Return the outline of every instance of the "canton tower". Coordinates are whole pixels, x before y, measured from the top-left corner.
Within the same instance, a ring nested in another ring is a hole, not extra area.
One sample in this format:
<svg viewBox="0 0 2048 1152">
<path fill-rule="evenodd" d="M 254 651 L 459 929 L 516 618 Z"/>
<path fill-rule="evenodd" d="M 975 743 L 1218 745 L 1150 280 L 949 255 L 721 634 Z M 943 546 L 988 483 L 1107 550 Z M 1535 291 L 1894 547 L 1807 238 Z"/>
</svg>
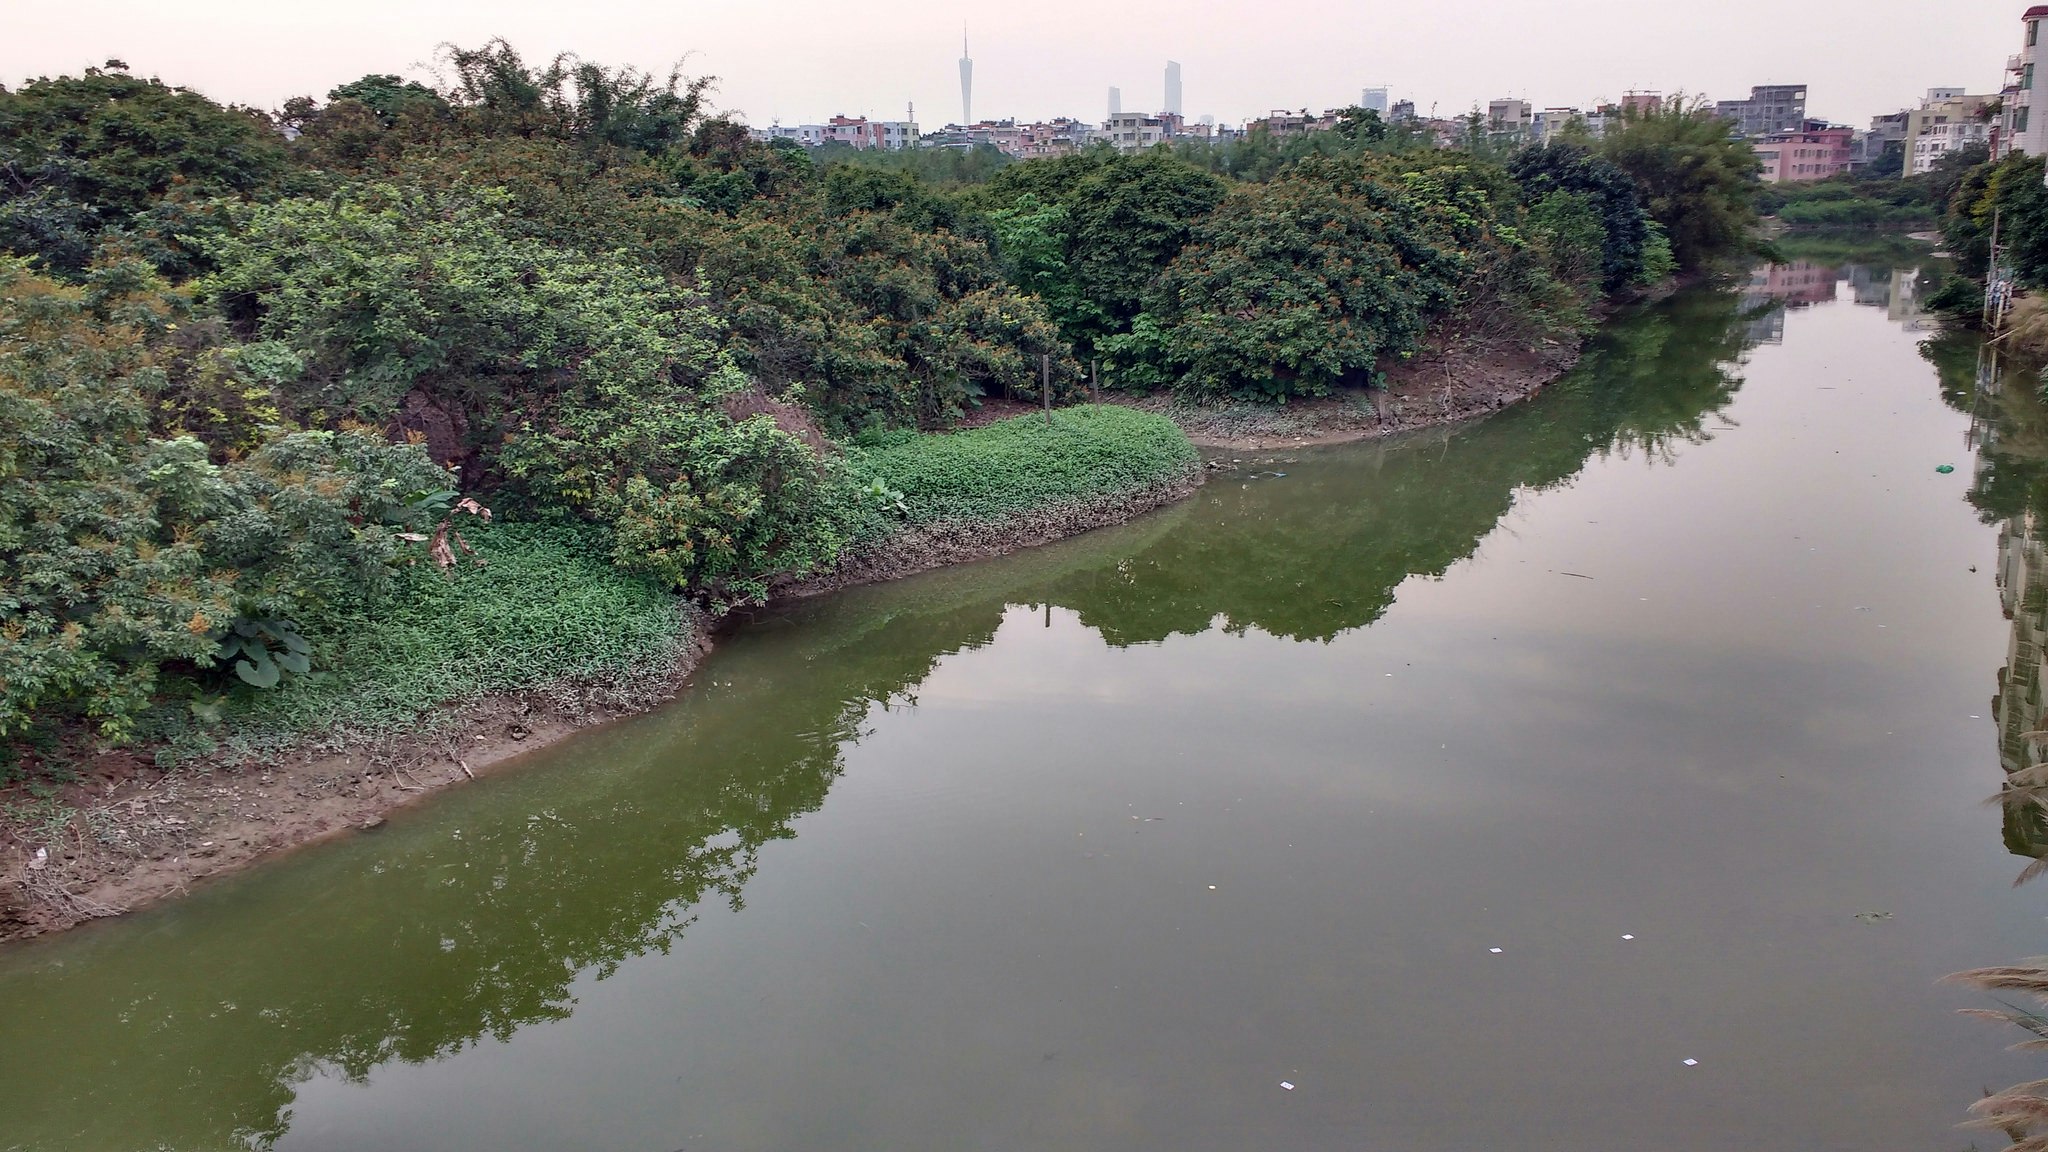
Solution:
<svg viewBox="0 0 2048 1152">
<path fill-rule="evenodd" d="M 963 29 L 963 54 L 959 61 L 963 115 L 963 126 L 970 126 L 975 122 L 972 116 L 972 82 L 973 62 L 968 52 L 967 37 Z"/>
</svg>

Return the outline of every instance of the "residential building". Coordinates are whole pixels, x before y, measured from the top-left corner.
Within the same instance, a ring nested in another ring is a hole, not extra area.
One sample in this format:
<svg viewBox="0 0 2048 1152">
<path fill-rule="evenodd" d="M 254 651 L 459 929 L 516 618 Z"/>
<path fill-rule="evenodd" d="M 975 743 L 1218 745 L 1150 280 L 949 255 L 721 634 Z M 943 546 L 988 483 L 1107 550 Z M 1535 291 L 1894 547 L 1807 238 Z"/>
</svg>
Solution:
<svg viewBox="0 0 2048 1152">
<path fill-rule="evenodd" d="M 1267 117 L 1246 123 L 1247 130 L 1262 128 L 1273 138 L 1282 140 L 1316 131 L 1333 129 L 1337 122 L 1336 112 L 1331 111 L 1317 117 L 1304 110 L 1298 113 L 1285 110 L 1274 110 Z"/>
<path fill-rule="evenodd" d="M 2023 25 L 2022 50 L 2007 60 L 2008 77 L 2000 120 L 2001 141 L 1997 149 L 2002 153 L 2016 151 L 2031 155 L 2048 154 L 2048 112 L 2038 121 L 2031 116 L 2037 64 L 2044 63 L 2043 24 L 2048 21 L 2048 5 L 2027 8 L 2022 17 Z"/>
<path fill-rule="evenodd" d="M 1532 133 L 1534 125 L 1534 109 L 1532 104 L 1525 100 L 1505 98 L 1489 101 L 1487 115 L 1487 131 L 1497 137 L 1511 137 L 1515 139 L 1527 139 Z"/>
<path fill-rule="evenodd" d="M 820 138 L 816 143 L 837 142 L 861 149 L 898 150 L 917 146 L 920 140 L 917 124 L 909 121 L 878 121 L 860 117 L 834 116 L 820 128 Z M 799 142 L 809 144 L 813 142 L 798 136 Z"/>
<path fill-rule="evenodd" d="M 1108 116 L 1113 118 L 1122 112 L 1122 108 L 1120 88 L 1111 85 L 1108 90 Z"/>
<path fill-rule="evenodd" d="M 1879 115 L 1872 118 L 1870 129 L 1862 138 L 1857 153 L 1852 159 L 1856 167 L 1877 161 L 1895 144 L 1904 150 L 1908 135 L 1911 110 L 1902 110 L 1898 112 Z"/>
<path fill-rule="evenodd" d="M 1806 120 L 1807 89 L 1805 85 L 1755 85 L 1748 100 L 1724 100 L 1716 103 L 1716 113 L 1734 124 L 1739 135 L 1755 137 L 1797 130 Z"/>
<path fill-rule="evenodd" d="M 1764 183 L 1801 182 L 1825 179 L 1848 170 L 1851 163 L 1851 147 L 1854 130 L 1846 126 L 1831 126 L 1827 122 L 1810 120 L 1803 123 L 1797 130 L 1770 134 L 1753 139 L 1752 148 L 1762 167 L 1760 178 Z"/>
<path fill-rule="evenodd" d="M 1140 113 L 1119 113 L 1109 119 L 1105 126 L 1109 141 L 1119 152 L 1127 153 L 1140 152 L 1167 141 L 1171 135 L 1166 119 L 1160 116 L 1150 116 Z"/>
<path fill-rule="evenodd" d="M 1584 123 L 1585 117 L 1579 108 L 1571 107 L 1549 107 L 1534 113 L 1531 140 L 1538 145 L 1550 143 L 1564 128 L 1575 122 Z"/>
<path fill-rule="evenodd" d="M 1616 109 L 1615 119 L 1620 119 L 1622 114 L 1632 113 L 1639 116 L 1652 114 L 1661 111 L 1664 105 L 1664 98 L 1661 92 L 1653 90 L 1633 90 L 1626 93 Z"/>
<path fill-rule="evenodd" d="M 1404 100 L 1393 103 L 1391 110 L 1391 121 L 1405 123 L 1417 119 L 1414 102 L 1410 100 Z"/>
<path fill-rule="evenodd" d="M 1906 173 L 1911 176 L 1928 172 L 1948 153 L 1976 143 L 1991 144 L 1994 118 L 1988 110 L 2000 101 L 1999 94 L 1969 95 L 1956 88 L 1931 88 L 1919 108 L 1908 111 L 1906 125 Z"/>
</svg>

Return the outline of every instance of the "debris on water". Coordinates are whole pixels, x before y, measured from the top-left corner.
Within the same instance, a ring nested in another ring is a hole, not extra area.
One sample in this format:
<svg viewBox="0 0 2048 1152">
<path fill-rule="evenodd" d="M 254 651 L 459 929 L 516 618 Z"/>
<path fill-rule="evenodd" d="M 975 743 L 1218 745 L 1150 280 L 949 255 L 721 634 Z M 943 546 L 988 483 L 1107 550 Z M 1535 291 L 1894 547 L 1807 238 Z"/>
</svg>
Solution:
<svg viewBox="0 0 2048 1152">
<path fill-rule="evenodd" d="M 1949 474 L 1955 471 L 1953 464 L 1943 464 L 1936 467 L 1935 471 L 1940 474 Z"/>
<path fill-rule="evenodd" d="M 1284 1089 L 1292 1092 L 1296 1086 L 1291 1082 L 1282 1080 L 1279 1085 Z"/>
<path fill-rule="evenodd" d="M 1490 953 L 1499 954 L 1503 952 L 1503 949 L 1499 947 L 1493 947 L 1489 949 Z"/>
<path fill-rule="evenodd" d="M 1687 1066 L 1696 1066 L 1699 1062 L 1695 1059 L 1691 1058 L 1687 1058 L 1683 1060 L 1683 1064 Z"/>
<path fill-rule="evenodd" d="M 1631 941 L 1635 939 L 1634 934 L 1623 934 L 1621 938 L 1625 941 Z"/>
<path fill-rule="evenodd" d="M 1216 890 L 1217 886 L 1212 884 L 1207 886 L 1209 890 Z"/>
<path fill-rule="evenodd" d="M 1869 924 L 1891 919 L 1893 915 L 1890 911 L 1874 912 L 1855 913 L 1855 919 Z"/>
<path fill-rule="evenodd" d="M 1561 571 L 1557 574 L 1589 580 L 1595 579 L 1591 576 L 1574 572 Z"/>
</svg>

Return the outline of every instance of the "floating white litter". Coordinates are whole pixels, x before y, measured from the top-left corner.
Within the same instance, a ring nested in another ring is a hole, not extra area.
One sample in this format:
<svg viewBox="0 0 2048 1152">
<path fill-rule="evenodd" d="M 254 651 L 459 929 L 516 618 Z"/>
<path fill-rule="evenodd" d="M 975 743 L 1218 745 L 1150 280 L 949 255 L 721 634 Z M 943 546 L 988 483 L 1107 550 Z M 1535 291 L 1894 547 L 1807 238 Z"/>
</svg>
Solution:
<svg viewBox="0 0 2048 1152">
<path fill-rule="evenodd" d="M 1631 934 L 1623 934 L 1621 938 L 1625 941 L 1632 941 L 1635 937 Z"/>
<path fill-rule="evenodd" d="M 1493 947 L 1488 950 L 1492 953 L 1497 954 L 1502 953 L 1504 949 L 1497 947 Z"/>
<path fill-rule="evenodd" d="M 1699 1063 L 1696 1059 L 1688 1058 L 1683 1060 L 1683 1064 L 1687 1066 L 1695 1066 Z"/>
<path fill-rule="evenodd" d="M 1281 1080 L 1280 1085 L 1283 1089 L 1290 1091 L 1294 1090 L 1296 1086 L 1291 1082 Z"/>
</svg>

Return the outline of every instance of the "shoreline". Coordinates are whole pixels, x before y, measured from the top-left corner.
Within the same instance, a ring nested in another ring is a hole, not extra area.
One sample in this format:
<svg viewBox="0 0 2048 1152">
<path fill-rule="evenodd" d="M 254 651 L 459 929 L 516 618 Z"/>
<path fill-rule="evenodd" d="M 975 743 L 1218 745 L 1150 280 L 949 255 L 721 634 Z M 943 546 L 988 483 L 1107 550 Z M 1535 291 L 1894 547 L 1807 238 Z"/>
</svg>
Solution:
<svg viewBox="0 0 2048 1152">
<path fill-rule="evenodd" d="M 19 810 L 7 812 L 0 870 L 12 882 L 0 892 L 0 945 L 67 930 L 93 920 L 122 915 L 188 892 L 192 886 L 348 833 L 374 831 L 389 813 L 478 778 L 591 727 L 650 710 L 677 697 L 716 642 L 717 627 L 699 611 L 664 670 L 640 683 L 553 685 L 453 706 L 422 731 L 237 766 L 217 764 L 158 773 L 130 750 L 105 755 L 85 781 L 66 787 L 72 813 L 38 858 L 26 834 L 39 825 Z M 1115 400 L 1172 418 L 1198 447 L 1215 451 L 1282 449 L 1380 438 L 1482 417 L 1532 395 L 1568 373 L 1578 360 L 1581 343 L 1458 340 L 1389 370 L 1387 389 L 1377 394 L 1354 392 L 1283 406 L 1186 407 L 1155 396 Z M 1066 502 L 990 522 L 943 522 L 908 527 L 845 558 L 832 570 L 776 585 L 773 600 L 805 598 L 999 556 L 1124 522 L 1188 497 L 1203 483 L 1210 466 L 1204 462 L 1147 488 Z"/>
</svg>

